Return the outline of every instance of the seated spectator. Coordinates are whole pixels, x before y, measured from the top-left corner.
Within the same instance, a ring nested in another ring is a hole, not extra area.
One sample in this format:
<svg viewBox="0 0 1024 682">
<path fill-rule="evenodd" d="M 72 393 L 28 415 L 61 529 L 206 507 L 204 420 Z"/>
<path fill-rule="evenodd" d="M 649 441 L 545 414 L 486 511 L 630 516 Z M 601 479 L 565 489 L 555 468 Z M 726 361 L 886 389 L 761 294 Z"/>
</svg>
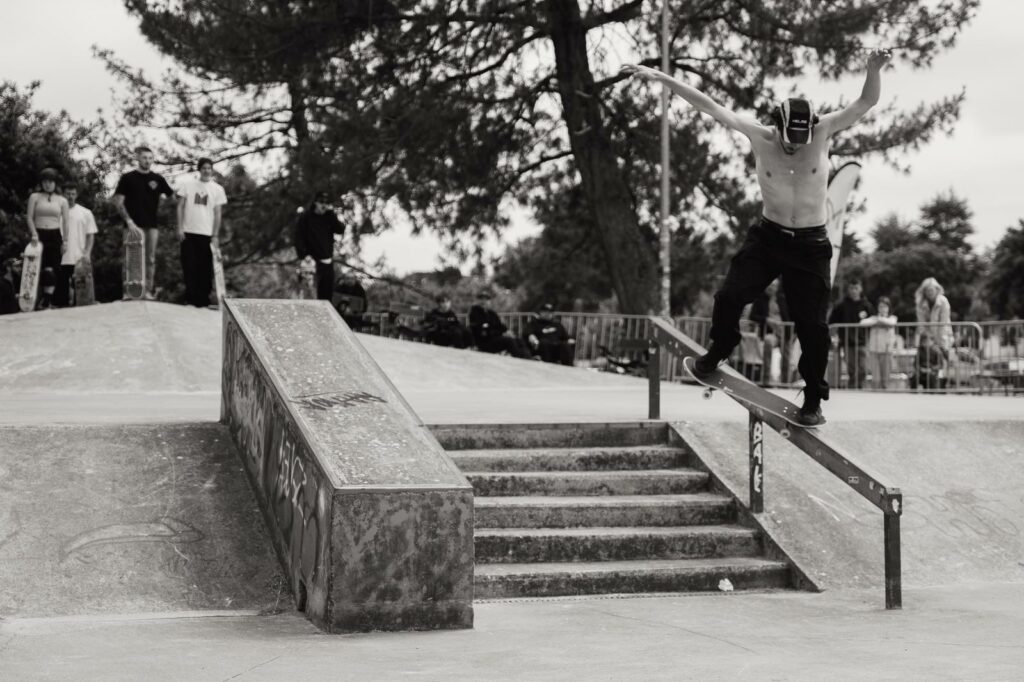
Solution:
<svg viewBox="0 0 1024 682">
<path fill-rule="evenodd" d="M 541 308 L 536 317 L 528 323 L 523 335 L 533 356 L 539 357 L 543 362 L 556 363 L 573 366 L 575 352 L 575 340 L 570 338 L 564 326 L 553 318 L 553 306 L 549 303 L 545 303 Z"/>
<path fill-rule="evenodd" d="M 463 349 L 471 346 L 473 341 L 470 331 L 462 324 L 453 310 L 451 298 L 446 295 L 440 295 L 435 299 L 437 306 L 426 315 L 423 322 L 422 332 L 427 342 L 437 345 Z"/>
<path fill-rule="evenodd" d="M 476 303 L 469 310 L 469 325 L 476 347 L 483 352 L 492 353 L 498 353 L 505 352 L 517 358 L 529 358 L 530 354 L 522 341 L 508 334 L 508 328 L 501 320 L 497 312 L 490 308 L 491 293 L 485 290 L 478 294 Z"/>
<path fill-rule="evenodd" d="M 367 293 L 357 278 L 353 277 L 347 277 L 341 279 L 335 286 L 332 301 L 336 309 L 351 329 L 358 331 L 367 326 L 364 317 L 367 307 Z"/>
<path fill-rule="evenodd" d="M 945 388 L 945 379 L 940 376 L 946 365 L 946 357 L 940 348 L 936 346 L 934 340 L 930 334 L 922 333 L 915 363 L 915 373 L 910 382 L 912 389 L 921 388 L 928 389 Z"/>
</svg>

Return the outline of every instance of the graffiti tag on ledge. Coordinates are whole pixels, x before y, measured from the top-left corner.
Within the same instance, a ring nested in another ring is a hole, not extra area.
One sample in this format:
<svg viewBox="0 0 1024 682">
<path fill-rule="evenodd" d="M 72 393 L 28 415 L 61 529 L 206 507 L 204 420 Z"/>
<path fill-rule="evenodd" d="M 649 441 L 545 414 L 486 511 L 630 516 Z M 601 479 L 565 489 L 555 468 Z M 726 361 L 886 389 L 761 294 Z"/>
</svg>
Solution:
<svg viewBox="0 0 1024 682">
<path fill-rule="evenodd" d="M 387 402 L 384 398 L 362 391 L 356 392 L 352 391 L 340 394 L 330 394 L 312 397 L 307 397 L 293 401 L 303 407 L 319 410 L 326 410 L 336 408 L 348 408 L 359 404 L 382 403 Z"/>
</svg>

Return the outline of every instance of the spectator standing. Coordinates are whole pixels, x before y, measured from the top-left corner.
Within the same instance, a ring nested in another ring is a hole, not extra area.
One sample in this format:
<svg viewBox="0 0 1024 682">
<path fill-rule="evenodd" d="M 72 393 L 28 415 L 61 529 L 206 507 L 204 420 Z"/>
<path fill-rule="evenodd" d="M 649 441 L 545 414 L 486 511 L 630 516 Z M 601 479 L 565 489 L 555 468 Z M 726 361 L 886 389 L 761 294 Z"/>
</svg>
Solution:
<svg viewBox="0 0 1024 682">
<path fill-rule="evenodd" d="M 575 341 L 570 338 L 564 326 L 554 319 L 552 303 L 545 303 L 538 312 L 536 317 L 529 322 L 524 331 L 523 335 L 533 355 L 539 357 L 543 362 L 556 363 L 572 366 L 574 362 L 575 348 Z"/>
<path fill-rule="evenodd" d="M 845 360 L 851 388 L 863 388 L 867 369 L 867 361 L 866 334 L 863 328 L 849 325 L 859 325 L 874 314 L 873 306 L 863 296 L 863 287 L 860 280 L 854 279 L 847 284 L 846 295 L 834 308 L 828 319 L 829 325 L 837 324 L 842 325 L 836 331 L 834 339 L 838 346 L 838 353 L 840 360 Z"/>
<path fill-rule="evenodd" d="M 154 155 L 149 147 L 141 146 L 136 149 L 136 158 L 137 168 L 121 176 L 115 190 L 113 201 L 125 224 L 125 240 L 131 232 L 142 238 L 144 243 L 145 265 L 145 299 L 154 300 L 156 253 L 159 234 L 158 211 L 161 196 L 172 197 L 174 192 L 163 176 L 152 170 Z"/>
<path fill-rule="evenodd" d="M 440 295 L 435 299 L 437 306 L 426 314 L 423 324 L 423 333 L 427 342 L 437 345 L 463 349 L 471 346 L 473 341 L 470 331 L 462 324 L 457 315 L 453 310 L 451 298 L 446 295 Z"/>
<path fill-rule="evenodd" d="M 478 294 L 476 303 L 469 310 L 469 325 L 476 347 L 483 352 L 492 353 L 506 352 L 514 357 L 521 358 L 529 358 L 530 356 L 522 341 L 508 334 L 508 328 L 501 320 L 497 312 L 490 308 L 490 302 L 491 294 L 485 290 Z"/>
<path fill-rule="evenodd" d="M 922 388 L 926 389 L 945 388 L 945 379 L 941 376 L 946 366 L 946 358 L 941 349 L 936 346 L 930 334 L 921 332 L 916 360 L 915 375 L 911 383 L 911 389 Z"/>
<path fill-rule="evenodd" d="M 227 204 L 226 194 L 222 186 L 213 179 L 213 160 L 201 157 L 197 165 L 200 178 L 183 181 L 177 192 L 177 234 L 180 245 L 180 255 L 185 287 L 187 305 L 204 308 L 210 305 L 209 297 L 213 282 L 213 259 L 211 245 L 217 244 L 222 217 L 222 207 Z"/>
<path fill-rule="evenodd" d="M 864 319 L 861 324 L 869 328 L 867 343 L 867 351 L 870 355 L 872 360 L 872 371 L 874 387 L 883 390 L 887 389 L 891 366 L 892 350 L 895 343 L 897 317 L 891 314 L 890 298 L 883 296 L 878 299 L 877 306 L 877 314 Z"/>
<path fill-rule="evenodd" d="M 952 348 L 953 340 L 953 332 L 951 322 L 951 308 L 943 288 L 934 277 L 929 277 L 922 282 L 915 293 L 916 314 L 919 325 L 918 333 L 919 337 L 927 333 L 936 341 L 943 352 L 948 354 Z"/>
<path fill-rule="evenodd" d="M 67 200 L 57 191 L 58 173 L 53 168 L 46 168 L 40 174 L 40 189 L 30 195 L 27 206 L 26 219 L 33 243 L 41 243 L 43 248 L 41 260 L 40 284 L 43 294 L 36 305 L 40 309 L 46 309 L 53 305 L 58 306 L 67 305 L 66 296 L 63 302 L 59 295 L 55 295 L 64 247 L 64 235 L 69 221 Z"/>
<path fill-rule="evenodd" d="M 299 260 L 310 257 L 316 262 L 316 287 L 318 299 L 332 301 L 335 282 L 333 259 L 334 255 L 334 235 L 343 235 L 345 230 L 331 206 L 326 192 L 317 192 L 308 210 L 302 212 L 295 225 L 294 244 Z"/>
<path fill-rule="evenodd" d="M 82 260 L 89 262 L 98 228 L 92 211 L 77 203 L 78 185 L 71 181 L 64 183 L 63 194 L 69 206 L 65 247 L 61 262 L 60 274 L 56 294 L 58 305 L 68 305 L 72 300 L 74 267 Z"/>
</svg>

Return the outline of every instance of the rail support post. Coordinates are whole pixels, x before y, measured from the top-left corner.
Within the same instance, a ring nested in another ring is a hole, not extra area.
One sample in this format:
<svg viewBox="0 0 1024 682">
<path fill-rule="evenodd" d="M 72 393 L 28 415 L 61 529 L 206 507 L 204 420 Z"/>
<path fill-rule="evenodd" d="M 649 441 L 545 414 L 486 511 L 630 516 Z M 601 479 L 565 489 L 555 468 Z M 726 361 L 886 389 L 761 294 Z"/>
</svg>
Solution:
<svg viewBox="0 0 1024 682">
<path fill-rule="evenodd" d="M 649 387 L 649 419 L 655 420 L 660 418 L 660 391 L 661 365 L 659 348 L 659 344 L 652 340 L 648 349 L 647 372 Z"/>
<path fill-rule="evenodd" d="M 764 434 L 764 424 L 752 411 L 749 415 L 749 501 L 751 513 L 762 513 L 764 509 L 763 491 L 764 477 L 764 450 L 763 446 Z"/>
<path fill-rule="evenodd" d="M 885 596 L 886 609 L 902 609 L 901 562 L 900 517 L 902 510 L 902 495 L 898 493 L 889 497 L 889 507 L 884 513 L 884 532 Z"/>
</svg>

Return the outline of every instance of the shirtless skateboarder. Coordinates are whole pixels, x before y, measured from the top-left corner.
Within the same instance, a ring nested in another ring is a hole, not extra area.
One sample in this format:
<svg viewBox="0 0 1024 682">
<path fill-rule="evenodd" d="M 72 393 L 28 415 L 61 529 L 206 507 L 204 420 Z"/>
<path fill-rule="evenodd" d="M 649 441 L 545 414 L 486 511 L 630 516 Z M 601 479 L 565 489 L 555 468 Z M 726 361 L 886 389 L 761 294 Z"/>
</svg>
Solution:
<svg viewBox="0 0 1024 682">
<path fill-rule="evenodd" d="M 798 368 L 805 382 L 804 401 L 798 420 L 806 426 L 816 426 L 825 423 L 819 404 L 830 396 L 825 376 L 830 345 L 829 329 L 826 318 L 829 306 L 831 245 L 826 231 L 829 139 L 835 134 L 857 122 L 880 98 L 880 70 L 891 59 L 888 50 L 875 50 L 868 57 L 866 78 L 861 95 L 844 109 L 818 117 L 809 99 L 791 98 L 778 103 L 774 111 L 774 125 L 769 126 L 725 108 L 700 91 L 657 70 L 638 65 L 625 65 L 623 72 L 663 84 L 698 110 L 748 138 L 753 152 L 763 204 L 761 221 L 750 229 L 739 252 L 733 258 L 725 282 L 715 297 L 709 351 L 695 361 L 695 374 L 706 375 L 727 359 L 740 341 L 739 321 L 744 306 L 751 302 L 779 276 L 802 350 Z"/>
</svg>

